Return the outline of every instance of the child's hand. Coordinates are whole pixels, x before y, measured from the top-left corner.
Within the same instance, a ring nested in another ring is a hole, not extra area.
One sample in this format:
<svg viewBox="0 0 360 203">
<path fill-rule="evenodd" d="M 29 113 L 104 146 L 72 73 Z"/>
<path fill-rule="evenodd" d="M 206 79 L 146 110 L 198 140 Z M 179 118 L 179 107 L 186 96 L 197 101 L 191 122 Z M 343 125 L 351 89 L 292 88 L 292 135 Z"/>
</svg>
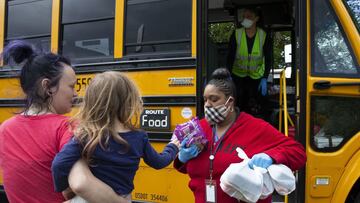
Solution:
<svg viewBox="0 0 360 203">
<path fill-rule="evenodd" d="M 169 142 L 177 146 L 179 150 L 180 146 L 180 142 L 175 135 L 176 134 L 173 134 L 171 140 L 171 142 Z"/>
<path fill-rule="evenodd" d="M 178 140 L 176 135 L 174 134 L 176 133 L 173 133 L 171 139 L 171 141 L 176 140 Z"/>
</svg>

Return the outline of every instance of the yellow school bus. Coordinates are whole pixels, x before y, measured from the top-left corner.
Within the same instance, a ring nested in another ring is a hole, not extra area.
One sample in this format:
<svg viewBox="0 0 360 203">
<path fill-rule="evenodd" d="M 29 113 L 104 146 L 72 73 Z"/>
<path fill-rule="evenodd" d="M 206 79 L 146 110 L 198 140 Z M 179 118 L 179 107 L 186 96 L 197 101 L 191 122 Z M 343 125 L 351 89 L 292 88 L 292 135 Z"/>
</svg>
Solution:
<svg viewBox="0 0 360 203">
<path fill-rule="evenodd" d="M 81 98 L 84 94 L 84 90 L 96 73 L 113 70 L 125 72 L 135 81 L 141 92 L 144 102 L 144 111 L 139 120 L 139 126 L 147 131 L 154 147 L 160 151 L 169 140 L 176 125 L 184 122 L 195 116 L 203 116 L 202 97 L 203 87 L 213 70 L 226 64 L 228 38 L 238 23 L 241 10 L 249 5 L 260 9 L 261 19 L 260 25 L 265 29 L 272 45 L 271 70 L 268 80 L 269 87 L 268 102 L 269 122 L 275 125 L 282 122 L 277 117 L 285 109 L 285 118 L 291 118 L 295 124 L 295 138 L 305 145 L 308 160 L 305 168 L 297 173 L 297 190 L 289 197 L 288 202 L 326 203 L 351 202 L 360 202 L 360 72 L 360 1 L 354 0 L 156 0 L 0 0 L 0 51 L 10 40 L 21 39 L 33 42 L 39 50 L 56 52 L 70 57 L 77 74 L 76 90 Z M 142 162 L 135 178 L 135 188 L 132 195 L 133 202 L 164 202 L 175 203 L 194 202 L 193 196 L 187 185 L 189 180 L 187 176 L 179 173 L 170 166 L 160 170 L 154 170 Z M 19 68 L 5 65 L 0 68 L 0 123 L 11 116 L 23 106 L 23 98 L 18 81 Z M 279 71 L 285 70 L 286 85 L 280 81 Z M 278 100 L 280 92 L 285 92 L 286 98 L 285 103 Z"/>
</svg>

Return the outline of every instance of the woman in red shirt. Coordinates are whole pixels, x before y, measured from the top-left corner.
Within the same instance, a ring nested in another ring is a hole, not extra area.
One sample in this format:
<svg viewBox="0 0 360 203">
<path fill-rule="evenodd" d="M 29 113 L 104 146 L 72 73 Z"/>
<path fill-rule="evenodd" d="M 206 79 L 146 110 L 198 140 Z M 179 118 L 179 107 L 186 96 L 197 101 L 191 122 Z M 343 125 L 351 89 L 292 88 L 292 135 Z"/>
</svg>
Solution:
<svg viewBox="0 0 360 203">
<path fill-rule="evenodd" d="M 241 147 L 251 159 L 249 162 L 249 167 L 257 166 L 266 168 L 272 164 L 284 164 L 293 170 L 297 170 L 304 166 L 306 159 L 306 155 L 304 149 L 301 144 L 292 139 L 285 136 L 268 123 L 260 119 L 254 117 L 244 112 L 240 112 L 235 106 L 236 91 L 235 86 L 227 69 L 222 69 L 215 70 L 210 81 L 205 88 L 204 93 L 204 101 L 205 119 L 200 120 L 200 124 L 203 129 L 208 142 L 207 146 L 200 152 L 195 145 L 185 148 L 180 148 L 178 156 L 174 163 L 174 167 L 181 172 L 189 174 L 190 178 L 189 187 L 193 191 L 196 203 L 214 202 L 208 199 L 211 192 L 215 194 L 216 200 L 215 202 L 238 203 L 239 201 L 223 192 L 220 186 L 220 177 L 231 163 L 238 163 L 242 161 L 238 156 L 236 150 L 237 147 Z M 216 184 L 215 190 L 210 192 L 206 190 L 206 184 L 211 180 L 212 184 Z M 263 203 L 271 203 L 271 196 L 263 200 L 257 201 Z"/>
<path fill-rule="evenodd" d="M 61 193 L 55 193 L 51 173 L 51 164 L 56 154 L 69 139 L 72 134 L 69 130 L 68 118 L 62 115 L 70 112 L 72 107 L 72 103 L 77 94 L 74 88 L 76 81 L 75 73 L 68 59 L 62 56 L 51 53 L 38 53 L 33 49 L 32 45 L 22 41 L 12 41 L 5 48 L 2 56 L 6 64 L 20 66 L 20 84 L 22 89 L 25 94 L 25 107 L 22 113 L 18 114 L 2 123 L 0 127 L 0 165 L 3 171 L 3 180 L 5 191 L 10 202 L 23 203 L 63 202 L 65 200 Z M 118 197 L 109 187 L 92 177 L 90 173 L 85 173 L 87 178 L 77 178 L 83 190 L 77 188 L 80 192 L 79 196 L 82 196 L 92 202 L 121 202 L 122 198 Z M 81 168 L 81 162 L 76 169 L 82 169 L 77 173 L 83 175 L 86 169 Z"/>
</svg>

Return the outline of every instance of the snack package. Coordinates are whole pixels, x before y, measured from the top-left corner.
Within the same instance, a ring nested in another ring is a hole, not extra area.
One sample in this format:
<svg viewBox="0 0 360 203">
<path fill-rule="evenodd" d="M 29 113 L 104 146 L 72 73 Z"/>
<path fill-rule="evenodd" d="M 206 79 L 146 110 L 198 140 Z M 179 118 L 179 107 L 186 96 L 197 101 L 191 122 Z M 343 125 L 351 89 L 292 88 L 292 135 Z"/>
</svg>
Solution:
<svg viewBox="0 0 360 203">
<path fill-rule="evenodd" d="M 207 142 L 207 140 L 200 125 L 199 121 L 200 120 L 196 117 L 185 123 L 177 125 L 174 131 L 174 134 L 181 143 L 185 138 L 189 138 L 188 139 L 186 143 L 186 147 L 188 147 L 193 144 L 195 144 L 200 148 L 198 149 L 202 149 Z"/>
</svg>

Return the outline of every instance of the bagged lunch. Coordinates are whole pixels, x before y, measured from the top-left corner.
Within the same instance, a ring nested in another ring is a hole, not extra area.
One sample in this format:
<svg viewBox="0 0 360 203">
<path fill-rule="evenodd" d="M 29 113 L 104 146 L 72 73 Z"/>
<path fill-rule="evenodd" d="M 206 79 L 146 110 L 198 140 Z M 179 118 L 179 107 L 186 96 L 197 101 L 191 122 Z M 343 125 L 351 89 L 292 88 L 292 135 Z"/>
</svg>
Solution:
<svg viewBox="0 0 360 203">
<path fill-rule="evenodd" d="M 295 190 L 296 185 L 295 181 L 295 177 L 292 172 L 287 166 L 280 164 L 275 164 L 271 165 L 266 169 L 260 167 L 254 166 L 252 170 L 248 165 L 249 158 L 241 148 L 237 148 L 238 155 L 243 161 L 239 163 L 234 163 L 229 166 L 222 175 L 220 179 L 220 186 L 224 192 L 230 196 L 242 201 L 249 202 L 256 202 L 260 199 L 265 199 L 271 195 L 275 189 L 280 195 L 286 195 L 290 193 Z"/>
<path fill-rule="evenodd" d="M 249 202 L 257 202 L 260 198 L 264 199 L 273 193 L 274 188 L 272 187 L 272 183 L 269 177 L 264 178 L 264 176 L 268 176 L 266 169 L 259 167 L 254 166 L 254 169 L 251 169 L 248 165 L 249 159 L 245 153 L 241 148 L 237 148 L 238 155 L 243 161 L 239 163 L 234 163 L 229 166 L 222 175 L 220 179 L 220 186 L 224 192 L 230 196 L 242 201 Z"/>
<path fill-rule="evenodd" d="M 292 171 L 286 166 L 282 164 L 273 164 L 268 167 L 268 171 L 275 189 L 280 195 L 285 195 L 289 194 L 295 190 L 296 186 L 296 182 L 295 177 Z"/>
</svg>

